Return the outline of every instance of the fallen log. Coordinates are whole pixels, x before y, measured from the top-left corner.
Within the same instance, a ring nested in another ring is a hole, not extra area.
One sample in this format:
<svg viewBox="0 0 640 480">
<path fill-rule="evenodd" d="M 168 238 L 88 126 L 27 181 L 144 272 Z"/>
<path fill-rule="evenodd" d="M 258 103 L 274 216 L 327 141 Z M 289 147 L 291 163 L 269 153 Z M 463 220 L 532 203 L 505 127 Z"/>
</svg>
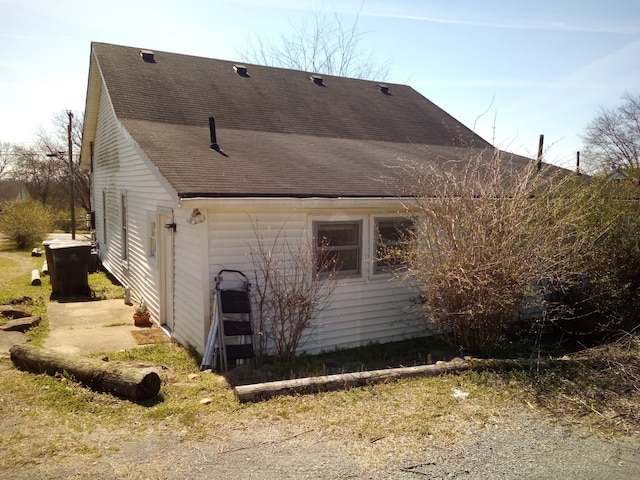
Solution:
<svg viewBox="0 0 640 480">
<path fill-rule="evenodd" d="M 0 326 L 0 330 L 5 331 L 15 331 L 23 333 L 32 328 L 40 324 L 41 320 L 41 317 L 22 317 L 6 321 L 7 322 Z"/>
<path fill-rule="evenodd" d="M 26 306 L 16 305 L 0 305 L 0 315 L 13 319 L 31 316 L 31 308 Z"/>
<path fill-rule="evenodd" d="M 40 272 L 36 269 L 33 269 L 31 273 L 31 285 L 34 286 L 40 286 L 41 284 Z"/>
<path fill-rule="evenodd" d="M 501 370 L 509 370 L 513 369 L 526 370 L 533 368 L 547 368 L 551 362 L 545 360 L 535 361 L 511 359 L 476 359 L 467 357 L 463 360 L 458 358 L 448 362 L 437 362 L 436 364 L 359 372 L 296 379 L 261 383 L 234 387 L 236 398 L 241 402 L 247 402 L 263 400 L 280 395 L 315 393 L 371 385 L 401 378 L 424 376 L 433 376 L 470 370 L 494 369 Z"/>
<path fill-rule="evenodd" d="M 95 390 L 134 400 L 144 400 L 153 398 L 159 393 L 161 382 L 160 376 L 154 367 L 141 367 L 123 363 L 107 362 L 101 360 L 69 354 L 46 348 L 27 344 L 15 345 L 10 348 L 10 356 L 16 367 L 35 373 L 45 373 L 51 375 L 66 373 L 75 380 Z"/>
</svg>

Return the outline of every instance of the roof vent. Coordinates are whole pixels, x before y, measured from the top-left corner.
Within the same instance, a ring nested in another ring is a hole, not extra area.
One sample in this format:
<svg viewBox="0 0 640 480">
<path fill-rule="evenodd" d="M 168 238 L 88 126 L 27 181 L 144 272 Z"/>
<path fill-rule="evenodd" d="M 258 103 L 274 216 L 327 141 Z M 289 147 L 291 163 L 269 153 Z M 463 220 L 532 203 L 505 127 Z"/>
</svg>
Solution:
<svg viewBox="0 0 640 480">
<path fill-rule="evenodd" d="M 219 145 L 217 143 L 217 138 L 216 131 L 215 120 L 213 116 L 209 117 L 210 140 L 210 148 L 214 150 L 219 151 L 220 149 Z"/>
<path fill-rule="evenodd" d="M 323 77 L 316 75 L 312 75 L 309 77 L 311 81 L 313 81 L 316 85 L 321 86 L 325 86 L 324 82 Z"/>
<path fill-rule="evenodd" d="M 239 74 L 241 76 L 246 77 L 250 76 L 248 74 L 247 67 L 244 65 L 236 64 L 233 66 L 233 70 Z"/>
<path fill-rule="evenodd" d="M 146 50 L 142 49 L 138 52 L 143 60 L 144 61 L 148 63 L 155 63 L 154 54 L 154 52 L 150 50 Z"/>
<path fill-rule="evenodd" d="M 382 84 L 378 84 L 377 87 L 383 94 L 390 95 L 389 87 L 386 85 Z"/>
</svg>

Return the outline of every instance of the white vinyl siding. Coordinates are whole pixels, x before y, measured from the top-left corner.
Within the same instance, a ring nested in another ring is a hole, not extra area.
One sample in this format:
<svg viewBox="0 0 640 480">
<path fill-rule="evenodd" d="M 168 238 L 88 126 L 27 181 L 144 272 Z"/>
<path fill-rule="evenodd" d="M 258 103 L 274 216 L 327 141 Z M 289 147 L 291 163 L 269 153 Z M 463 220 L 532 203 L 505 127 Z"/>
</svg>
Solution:
<svg viewBox="0 0 640 480">
<path fill-rule="evenodd" d="M 257 247 L 256 228 L 265 245 L 271 245 L 276 237 L 289 242 L 314 242 L 314 226 L 320 224 L 358 224 L 361 236 L 359 252 L 361 275 L 338 279 L 338 285 L 328 306 L 314 322 L 314 327 L 305 332 L 297 353 L 317 353 L 323 350 L 332 350 L 338 347 L 350 347 L 375 342 L 384 342 L 426 335 L 423 322 L 415 316 L 411 308 L 416 294 L 389 276 L 375 275 L 373 227 L 375 215 L 370 213 L 351 215 L 325 213 L 303 208 L 264 209 L 239 204 L 238 208 L 208 209 L 205 213 L 209 231 L 209 254 L 211 261 L 209 272 L 209 288 L 212 293 L 215 287 L 215 277 L 221 269 L 231 269 L 243 271 L 254 285 L 257 281 L 251 259 L 251 250 Z"/>
<path fill-rule="evenodd" d="M 176 204 L 166 189 L 159 181 L 147 162 L 142 158 L 139 148 L 115 117 L 106 89 L 102 90 L 93 154 L 92 201 L 96 211 L 96 218 L 102 218 L 102 222 L 96 222 L 96 238 L 99 244 L 99 256 L 104 267 L 122 284 L 130 288 L 134 301 L 145 300 L 155 320 L 159 319 L 159 279 L 157 266 L 150 260 L 148 247 L 149 229 L 149 218 L 154 217 L 161 206 L 170 209 Z M 123 242 L 125 230 L 127 242 Z M 123 217 L 123 206 L 126 210 Z M 128 260 L 123 262 L 125 255 Z"/>
</svg>

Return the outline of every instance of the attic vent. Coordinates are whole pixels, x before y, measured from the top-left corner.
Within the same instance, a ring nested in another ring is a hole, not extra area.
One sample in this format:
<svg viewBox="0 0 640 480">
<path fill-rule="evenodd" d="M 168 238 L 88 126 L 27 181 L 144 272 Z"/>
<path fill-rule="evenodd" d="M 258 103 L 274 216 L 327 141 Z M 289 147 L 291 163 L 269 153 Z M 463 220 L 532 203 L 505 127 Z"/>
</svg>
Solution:
<svg viewBox="0 0 640 480">
<path fill-rule="evenodd" d="M 382 84 L 378 84 L 377 87 L 380 91 L 384 94 L 390 95 L 389 87 L 386 85 Z"/>
<path fill-rule="evenodd" d="M 233 66 L 233 70 L 239 74 L 241 76 L 246 77 L 248 76 L 247 67 L 244 65 L 237 64 Z"/>
<path fill-rule="evenodd" d="M 154 52 L 150 50 L 145 50 L 143 49 L 138 52 L 143 60 L 144 61 L 150 63 L 155 63 L 154 54 Z"/>
<path fill-rule="evenodd" d="M 311 81 L 313 81 L 316 85 L 321 86 L 325 86 L 324 82 L 323 77 L 316 75 L 312 75 L 309 77 Z"/>
</svg>

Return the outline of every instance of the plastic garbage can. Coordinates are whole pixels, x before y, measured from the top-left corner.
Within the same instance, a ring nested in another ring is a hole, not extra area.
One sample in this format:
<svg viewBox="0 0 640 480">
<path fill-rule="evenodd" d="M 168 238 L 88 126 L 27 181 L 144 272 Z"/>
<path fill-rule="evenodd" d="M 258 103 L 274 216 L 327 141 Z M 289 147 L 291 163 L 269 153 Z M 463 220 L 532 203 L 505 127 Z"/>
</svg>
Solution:
<svg viewBox="0 0 640 480">
<path fill-rule="evenodd" d="M 89 263 L 92 246 L 91 242 L 79 241 L 62 241 L 49 244 L 54 266 L 52 277 L 56 277 L 59 289 L 58 293 L 63 297 L 78 296 L 89 296 L 91 292 L 88 283 L 88 275 Z"/>
<path fill-rule="evenodd" d="M 52 289 L 52 294 L 59 294 L 60 292 L 59 282 L 55 273 L 55 266 L 50 246 L 61 241 L 62 240 L 46 240 L 42 242 L 45 250 L 45 256 L 47 264 L 47 268 L 50 278 L 50 282 Z"/>
</svg>

